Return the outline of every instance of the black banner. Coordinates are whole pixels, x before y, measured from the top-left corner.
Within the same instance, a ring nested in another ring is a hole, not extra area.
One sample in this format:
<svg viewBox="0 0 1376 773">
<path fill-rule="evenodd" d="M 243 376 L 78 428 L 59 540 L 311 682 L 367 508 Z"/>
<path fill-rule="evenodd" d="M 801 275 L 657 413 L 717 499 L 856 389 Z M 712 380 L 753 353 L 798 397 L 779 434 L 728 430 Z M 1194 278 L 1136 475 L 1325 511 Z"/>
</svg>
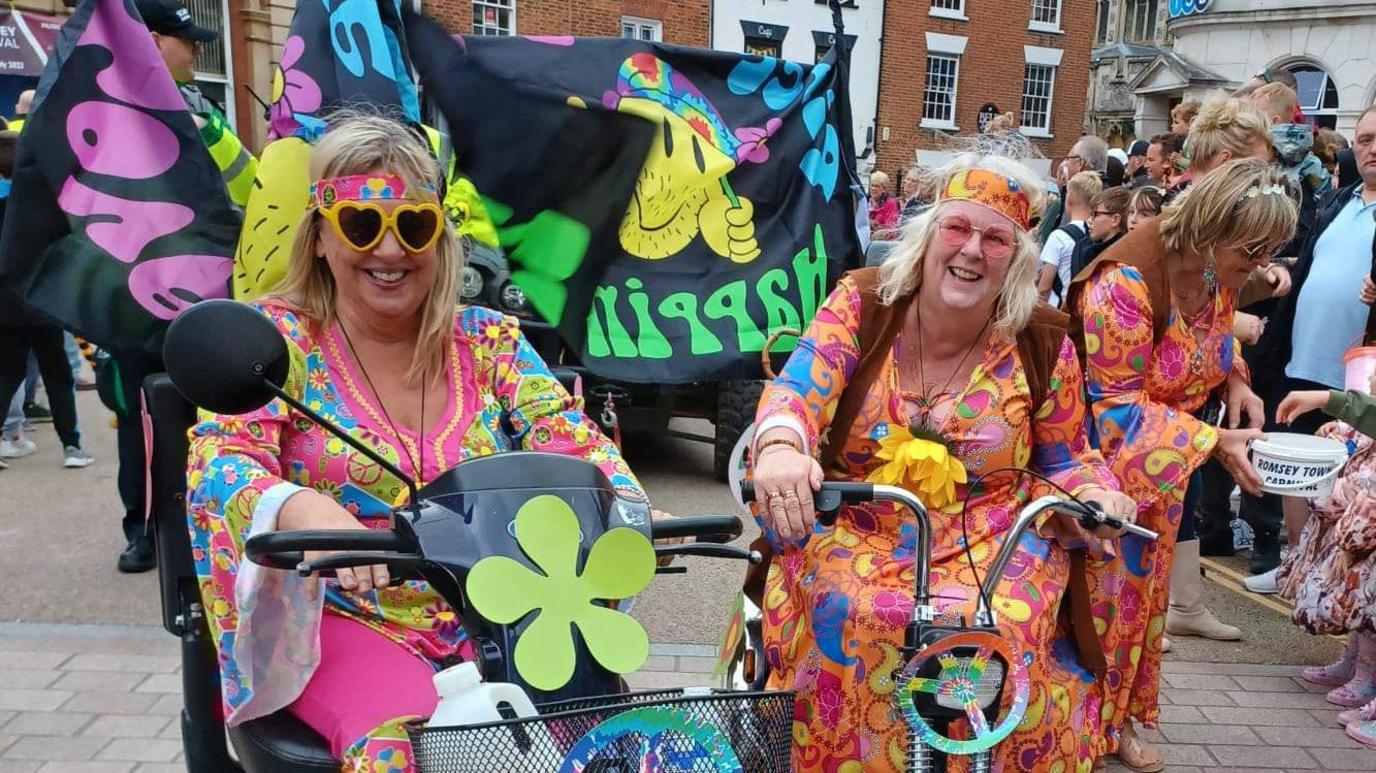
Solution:
<svg viewBox="0 0 1376 773">
<path fill-rule="evenodd" d="M 232 255 L 240 224 L 221 175 L 137 11 L 123 0 L 85 0 L 65 25 L 39 84 L 19 149 L 0 247 L 0 285 L 73 331 L 101 345 L 160 353 L 163 329 L 181 310 L 204 298 L 227 297 Z"/>
<path fill-rule="evenodd" d="M 513 210 L 517 222 L 552 205 L 545 188 L 552 183 L 575 184 L 584 164 L 549 161 L 549 143 L 556 142 L 592 159 L 614 154 L 619 135 L 581 137 L 532 121 L 524 109 L 504 103 L 502 92 L 552 94 L 560 102 L 581 107 L 589 117 L 609 112 L 637 117 L 657 130 L 630 202 L 605 248 L 595 241 L 573 274 L 557 240 L 512 254 L 518 281 L 539 310 L 562 308 L 554 319 L 585 365 L 605 377 L 635 382 L 674 383 L 759 377 L 762 350 L 774 330 L 803 329 L 841 272 L 862 262 L 854 211 L 854 179 L 844 61 L 835 50 L 816 65 L 621 39 L 465 37 L 465 86 L 457 86 L 458 60 L 436 65 L 408 19 L 412 53 L 429 94 L 437 96 L 451 124 L 461 169 L 487 198 Z M 586 209 L 610 206 L 615 200 L 588 189 L 577 202 Z M 566 290 L 567 310 L 549 301 L 561 282 Z M 774 345 L 775 352 L 789 352 L 797 339 L 784 335 Z M 481 113 L 472 106 L 475 99 L 496 109 Z M 463 135 L 479 131 L 481 143 Z"/>
</svg>

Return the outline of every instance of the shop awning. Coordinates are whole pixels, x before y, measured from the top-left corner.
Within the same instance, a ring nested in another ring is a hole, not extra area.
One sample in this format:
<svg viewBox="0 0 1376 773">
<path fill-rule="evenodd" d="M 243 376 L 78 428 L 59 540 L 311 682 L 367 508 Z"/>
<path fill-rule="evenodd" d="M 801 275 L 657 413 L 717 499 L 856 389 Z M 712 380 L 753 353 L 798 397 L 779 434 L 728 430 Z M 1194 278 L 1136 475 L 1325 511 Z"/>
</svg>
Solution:
<svg viewBox="0 0 1376 773">
<path fill-rule="evenodd" d="M 3 8 L 0 12 L 0 75 L 28 77 L 37 77 L 41 75 L 65 18 Z"/>
</svg>

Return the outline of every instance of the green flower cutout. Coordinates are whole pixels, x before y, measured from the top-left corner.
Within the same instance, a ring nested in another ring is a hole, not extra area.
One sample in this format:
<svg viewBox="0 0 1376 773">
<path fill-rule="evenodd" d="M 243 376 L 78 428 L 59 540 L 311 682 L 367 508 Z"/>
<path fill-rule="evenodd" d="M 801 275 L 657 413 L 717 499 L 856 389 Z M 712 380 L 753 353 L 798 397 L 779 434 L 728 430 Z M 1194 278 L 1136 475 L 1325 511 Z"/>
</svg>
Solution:
<svg viewBox="0 0 1376 773">
<path fill-rule="evenodd" d="M 485 618 L 497 624 L 512 624 L 534 610 L 537 616 L 521 634 L 514 649 L 514 664 L 522 679 L 539 690 L 553 691 L 569 683 L 575 668 L 575 650 L 571 626 L 576 626 L 594 659 L 611 673 L 630 674 L 644 663 L 649 653 L 648 635 L 640 623 L 624 613 L 594 604 L 594 600 L 626 599 L 642 591 L 653 578 L 656 560 L 652 543 L 637 531 L 622 527 L 606 531 L 593 545 L 580 575 L 577 565 L 581 535 L 577 518 L 564 500 L 552 494 L 531 498 L 517 512 L 514 535 L 525 554 L 543 573 L 536 572 L 506 556 L 491 556 L 475 564 L 467 579 L 467 595 L 474 609 Z"/>
</svg>

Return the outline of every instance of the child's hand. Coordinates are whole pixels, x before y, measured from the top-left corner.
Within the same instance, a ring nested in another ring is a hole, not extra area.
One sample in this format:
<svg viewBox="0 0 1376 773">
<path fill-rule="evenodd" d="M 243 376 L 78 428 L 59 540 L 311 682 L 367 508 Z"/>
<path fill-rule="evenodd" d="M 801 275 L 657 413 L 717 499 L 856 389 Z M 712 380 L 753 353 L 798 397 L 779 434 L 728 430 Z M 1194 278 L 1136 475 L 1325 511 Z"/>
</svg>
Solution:
<svg viewBox="0 0 1376 773">
<path fill-rule="evenodd" d="M 1276 421 L 1283 424 L 1291 424 L 1295 418 L 1306 413 L 1323 408 L 1327 404 L 1329 397 L 1329 392 L 1321 390 L 1301 391 L 1291 392 L 1276 409 Z"/>
<path fill-rule="evenodd" d="M 1265 320 L 1249 313 L 1241 312 L 1235 312 L 1234 334 L 1243 344 L 1252 345 L 1257 343 L 1265 329 Z"/>
<path fill-rule="evenodd" d="M 1369 306 L 1376 305 L 1376 282 L 1373 281 L 1370 275 L 1363 277 L 1363 285 L 1359 295 L 1361 302 Z"/>
</svg>

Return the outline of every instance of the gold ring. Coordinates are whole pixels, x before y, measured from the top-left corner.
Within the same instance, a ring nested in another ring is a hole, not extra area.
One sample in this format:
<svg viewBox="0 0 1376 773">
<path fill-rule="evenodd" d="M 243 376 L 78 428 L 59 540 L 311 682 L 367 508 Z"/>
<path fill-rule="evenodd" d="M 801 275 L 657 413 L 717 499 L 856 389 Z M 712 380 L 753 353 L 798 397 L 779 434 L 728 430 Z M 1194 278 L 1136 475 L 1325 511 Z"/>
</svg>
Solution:
<svg viewBox="0 0 1376 773">
<path fill-rule="evenodd" d="M 783 497 L 786 499 L 796 499 L 797 495 L 795 491 L 791 490 L 783 492 Z"/>
<path fill-rule="evenodd" d="M 771 499 L 778 498 L 782 496 L 782 492 L 778 490 L 775 490 L 768 492 L 767 496 Z"/>
</svg>

